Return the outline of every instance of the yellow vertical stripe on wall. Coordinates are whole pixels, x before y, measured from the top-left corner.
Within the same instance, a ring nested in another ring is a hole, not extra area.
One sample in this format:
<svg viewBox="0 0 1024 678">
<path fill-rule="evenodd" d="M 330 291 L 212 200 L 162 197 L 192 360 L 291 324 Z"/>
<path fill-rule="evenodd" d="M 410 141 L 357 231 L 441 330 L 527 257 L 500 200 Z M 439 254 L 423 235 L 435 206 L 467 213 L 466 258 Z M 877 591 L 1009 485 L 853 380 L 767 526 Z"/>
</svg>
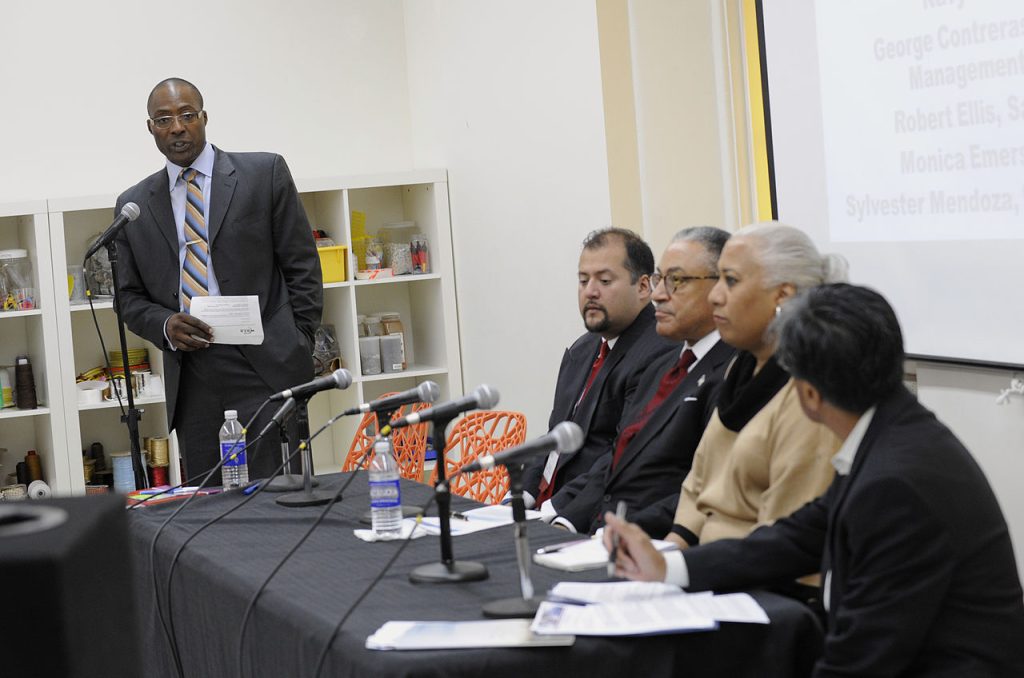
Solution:
<svg viewBox="0 0 1024 678">
<path fill-rule="evenodd" d="M 770 220 L 772 216 L 766 132 L 761 74 L 760 49 L 757 25 L 756 0 L 743 0 L 743 13 L 746 63 L 751 126 L 752 160 L 755 178 L 756 210 L 758 220 Z"/>
</svg>

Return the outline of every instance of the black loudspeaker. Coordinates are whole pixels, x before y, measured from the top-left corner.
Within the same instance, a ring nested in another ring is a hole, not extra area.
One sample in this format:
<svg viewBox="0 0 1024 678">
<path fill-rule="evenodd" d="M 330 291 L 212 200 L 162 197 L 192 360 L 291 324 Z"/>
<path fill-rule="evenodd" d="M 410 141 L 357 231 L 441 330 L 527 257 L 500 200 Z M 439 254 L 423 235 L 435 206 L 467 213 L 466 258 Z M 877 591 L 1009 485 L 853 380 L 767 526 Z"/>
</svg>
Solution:
<svg viewBox="0 0 1024 678">
<path fill-rule="evenodd" d="M 141 674 L 125 502 L 122 496 L 102 495 L 76 498 L 0 503 L 0 675 L 71 678 L 132 676 Z"/>
</svg>

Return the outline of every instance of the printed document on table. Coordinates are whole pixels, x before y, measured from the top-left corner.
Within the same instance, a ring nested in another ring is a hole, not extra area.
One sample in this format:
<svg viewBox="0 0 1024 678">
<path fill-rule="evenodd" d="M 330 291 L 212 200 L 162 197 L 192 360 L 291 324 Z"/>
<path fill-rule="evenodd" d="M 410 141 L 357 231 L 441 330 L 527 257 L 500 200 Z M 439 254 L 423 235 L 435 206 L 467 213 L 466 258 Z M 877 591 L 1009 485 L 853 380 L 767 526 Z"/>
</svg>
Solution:
<svg viewBox="0 0 1024 678">
<path fill-rule="evenodd" d="M 673 595 L 648 601 L 615 603 L 583 606 L 563 603 L 542 602 L 530 628 L 537 634 L 569 634 L 591 636 L 628 636 L 713 630 L 717 628 L 717 622 L 711 617 L 696 610 L 690 603 L 691 596 Z"/>
<path fill-rule="evenodd" d="M 520 647 L 567 646 L 574 644 L 574 635 L 536 635 L 530 631 L 530 619 L 513 619 L 511 620 L 442 622 L 388 621 L 366 640 L 366 648 L 373 650 L 432 650 L 450 648 Z"/>
<path fill-rule="evenodd" d="M 763 608 L 747 593 L 715 594 L 709 591 L 689 593 L 676 586 L 658 582 L 617 581 L 592 583 L 582 582 L 559 582 L 549 592 L 548 599 L 553 602 L 566 601 L 594 605 L 621 603 L 632 603 L 660 599 L 672 596 L 686 596 L 688 607 L 698 614 L 719 622 L 729 622 L 769 624 L 769 619 Z"/>
<path fill-rule="evenodd" d="M 491 505 L 469 510 L 461 513 L 455 512 L 450 519 L 450 524 L 452 536 L 459 536 L 506 525 L 510 525 L 514 522 L 510 506 L 496 505 Z M 429 534 L 438 534 L 440 530 L 439 519 L 433 516 L 423 517 L 421 525 Z M 540 512 L 529 510 L 525 512 L 527 520 L 535 520 L 540 518 Z M 410 518 L 406 521 L 415 521 L 414 517 Z"/>
<path fill-rule="evenodd" d="M 264 336 L 258 296 L 196 296 L 191 300 L 190 315 L 207 323 L 213 330 L 213 343 L 238 345 L 245 344 L 259 345 L 263 343 Z"/>
<path fill-rule="evenodd" d="M 534 554 L 533 559 L 535 563 L 550 568 L 573 572 L 599 568 L 607 565 L 609 555 L 601 539 L 596 537 L 589 540 L 552 552 Z M 657 550 L 664 552 L 678 549 L 674 543 L 662 540 L 651 540 Z"/>
</svg>

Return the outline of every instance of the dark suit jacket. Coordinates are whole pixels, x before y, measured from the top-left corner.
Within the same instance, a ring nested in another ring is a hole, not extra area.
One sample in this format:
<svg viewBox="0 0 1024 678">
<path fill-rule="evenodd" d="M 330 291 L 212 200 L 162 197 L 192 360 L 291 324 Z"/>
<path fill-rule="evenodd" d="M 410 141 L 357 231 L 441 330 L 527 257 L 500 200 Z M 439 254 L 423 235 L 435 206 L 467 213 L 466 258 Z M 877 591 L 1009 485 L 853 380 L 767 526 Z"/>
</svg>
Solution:
<svg viewBox="0 0 1024 678">
<path fill-rule="evenodd" d="M 639 385 L 641 375 L 652 360 L 666 353 L 679 351 L 679 345 L 661 337 L 656 333 L 653 306 L 648 305 L 640 312 L 635 320 L 619 337 L 594 380 L 586 396 L 573 414 L 573 410 L 599 351 L 601 336 L 594 333 L 584 334 L 564 353 L 557 380 L 553 406 L 549 421 L 549 430 L 562 421 L 574 421 L 584 432 L 585 442 L 577 452 L 560 455 L 554 478 L 556 490 L 587 470 L 602 456 L 608 453 L 626 406 Z M 542 455 L 526 466 L 523 474 L 524 490 L 536 498 L 547 457 Z"/>
<path fill-rule="evenodd" d="M 217 279 L 222 295 L 258 295 L 265 337 L 261 345 L 240 347 L 262 379 L 276 391 L 307 381 L 313 377 L 312 350 L 314 332 L 321 319 L 323 291 L 320 267 L 311 230 L 284 158 L 270 153 L 227 153 L 215 148 L 208 230 Z M 118 268 L 122 310 L 128 328 L 164 350 L 164 375 L 168 420 L 173 425 L 182 353 L 168 350 L 164 335 L 165 320 L 180 309 L 178 241 L 170 200 L 167 172 L 164 167 L 118 197 L 116 214 L 128 200 L 138 203 L 141 213 L 137 220 L 122 230 L 118 237 Z"/>
<path fill-rule="evenodd" d="M 771 526 L 761 527 L 744 540 L 725 540 L 685 551 L 692 590 L 746 587 L 768 581 L 790 579 L 819 569 L 828 574 L 830 600 L 824 656 L 817 666 L 814 676 L 1024 677 L 1024 602 L 1007 526 L 993 493 L 978 465 L 953 434 L 902 387 L 879 405 L 858 451 L 849 477 L 838 476 L 824 495 Z"/>
<path fill-rule="evenodd" d="M 612 469 L 612 453 L 608 454 L 584 476 L 580 476 L 553 496 L 552 503 L 560 516 L 570 521 L 579 532 L 590 533 L 602 525 L 604 511 L 614 511 L 619 500 L 627 501 L 630 520 L 637 520 L 648 533 L 663 537 L 671 528 L 674 509 L 681 485 L 692 464 L 693 454 L 716 404 L 717 390 L 734 350 L 719 340 L 651 415 L 647 423 L 627 445 L 618 464 Z M 643 384 L 623 421 L 628 424 L 636 420 L 655 393 L 663 376 L 678 361 L 679 353 L 674 351 L 659 358 L 643 375 Z M 671 510 L 655 510 L 650 507 L 665 505 Z"/>
</svg>

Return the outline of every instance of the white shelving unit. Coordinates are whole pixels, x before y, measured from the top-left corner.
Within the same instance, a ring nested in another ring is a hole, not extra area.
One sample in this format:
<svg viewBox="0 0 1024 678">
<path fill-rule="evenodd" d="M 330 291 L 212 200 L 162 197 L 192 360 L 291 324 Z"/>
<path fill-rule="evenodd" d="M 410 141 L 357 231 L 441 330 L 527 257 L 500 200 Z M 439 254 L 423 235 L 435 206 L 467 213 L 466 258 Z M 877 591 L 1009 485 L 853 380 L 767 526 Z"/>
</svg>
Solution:
<svg viewBox="0 0 1024 678">
<path fill-rule="evenodd" d="M 351 211 L 357 209 L 366 215 L 366 232 L 373 236 L 386 224 L 415 221 L 417 231 L 429 239 L 430 273 L 369 281 L 355 280 L 352 257 L 346 263 L 346 281 L 325 283 L 323 322 L 334 326 L 345 365 L 355 379 L 350 389 L 319 394 L 310 401 L 310 424 L 314 432 L 336 413 L 387 392 L 408 389 L 427 379 L 439 382 L 443 399 L 461 396 L 463 391 L 455 301 L 454 274 L 446 172 L 442 169 L 296 181 L 312 227 L 322 229 L 352 254 Z M 58 495 L 84 493 L 81 451 L 100 441 L 107 453 L 128 449 L 128 437 L 117 402 L 79 404 L 76 374 L 103 364 L 103 352 L 88 305 L 70 305 L 66 288 L 67 266 L 80 264 L 90 241 L 111 223 L 116 196 L 110 195 L 0 205 L 0 249 L 27 248 L 39 283 L 40 309 L 0 314 L 0 365 L 12 365 L 17 354 L 28 353 L 32 359 L 40 404 L 38 410 L 0 410 L 0 448 L 7 448 L 2 473 L 11 472 L 28 449 L 36 449 L 42 458 L 45 477 Z M 408 369 L 399 373 L 361 376 L 356 315 L 383 311 L 399 311 L 404 326 Z M 340 470 L 359 421 L 359 417 L 342 419 L 313 441 L 314 467 L 319 474 Z M 166 409 L 163 397 L 144 397 L 135 402 L 144 409 L 141 436 L 167 436 Z M 107 350 L 118 350 L 115 314 L 110 300 L 95 300 L 93 305 Z M 128 332 L 128 348 L 147 347 L 153 374 L 162 374 L 162 351 Z M 171 480 L 177 480 L 177 452 L 172 438 Z"/>
<path fill-rule="evenodd" d="M 51 245 L 45 201 L 0 205 L 0 249 L 26 249 L 33 266 L 38 308 L 32 310 L 0 312 L 0 366 L 13 366 L 17 355 L 27 354 L 32 364 L 38 404 L 37 409 L 0 408 L 0 485 L 7 485 L 7 475 L 14 472 L 16 463 L 23 459 L 28 450 L 35 449 L 41 459 L 44 480 L 54 489 L 66 489 L 70 483 L 70 470 L 67 456 L 64 452 L 64 435 L 65 423 L 59 372 L 60 365 L 56 323 L 55 288 L 49 261 Z"/>
<path fill-rule="evenodd" d="M 64 443 L 71 471 L 70 484 L 61 490 L 75 494 L 85 493 L 81 454 L 95 442 L 103 444 L 108 470 L 110 466 L 110 453 L 128 450 L 130 446 L 127 428 L 121 421 L 122 412 L 117 401 L 88 404 L 79 403 L 76 376 L 86 370 L 104 365 L 104 352 L 119 351 L 116 316 L 111 299 L 97 299 L 92 303 L 96 314 L 95 322 L 88 303 L 71 305 L 67 293 L 56 298 L 57 337 L 61 359 L 60 382 L 65 418 Z M 68 266 L 82 263 L 84 254 L 95 237 L 106 229 L 113 219 L 116 195 L 48 200 L 52 255 L 52 275 L 55 280 L 66 279 Z M 136 404 L 143 412 L 140 427 L 140 437 L 168 436 L 164 397 L 136 398 Z M 147 348 L 152 373 L 162 375 L 162 352 L 147 341 L 127 331 L 128 348 Z M 171 463 L 171 481 L 178 481 L 177 464 Z M 102 346 L 96 330 L 97 322 L 103 339 Z"/>
<path fill-rule="evenodd" d="M 400 173 L 323 179 L 297 182 L 304 206 L 313 228 L 324 230 L 336 243 L 345 245 L 349 254 L 344 282 L 325 283 L 324 322 L 335 326 L 345 366 L 353 375 L 354 385 L 344 392 L 336 391 L 314 398 L 310 405 L 311 430 L 315 430 L 333 414 L 386 393 L 408 389 L 428 379 L 439 383 L 442 400 L 461 396 L 463 389 L 455 300 L 454 271 L 446 174 L 444 170 L 425 170 Z M 429 241 L 430 273 L 375 280 L 355 280 L 351 215 L 354 209 L 365 214 L 367 235 L 377 235 L 384 225 L 410 221 Z M 363 376 L 359 360 L 356 316 L 386 311 L 398 311 L 404 326 L 408 369 L 402 372 Z M 359 420 L 358 416 L 339 421 L 313 443 L 314 465 L 318 472 L 338 471 L 347 453 Z"/>
</svg>

